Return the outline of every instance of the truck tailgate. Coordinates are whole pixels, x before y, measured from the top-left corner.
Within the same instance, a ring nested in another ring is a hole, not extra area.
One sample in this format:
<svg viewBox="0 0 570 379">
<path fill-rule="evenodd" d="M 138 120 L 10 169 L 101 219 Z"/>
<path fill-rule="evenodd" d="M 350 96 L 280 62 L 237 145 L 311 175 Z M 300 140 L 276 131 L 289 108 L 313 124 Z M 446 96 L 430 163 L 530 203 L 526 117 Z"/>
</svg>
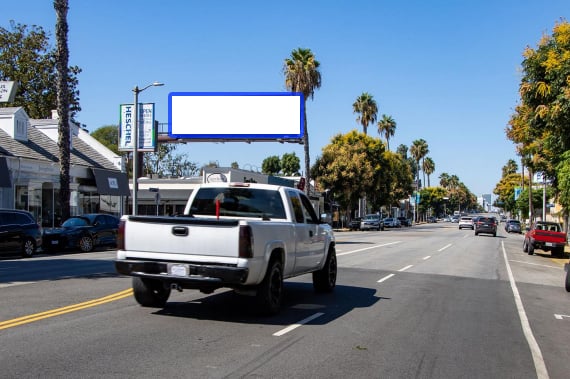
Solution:
<svg viewBox="0 0 570 379">
<path fill-rule="evenodd" d="M 125 226 L 125 250 L 129 251 L 129 256 L 136 256 L 136 252 L 145 252 L 175 254 L 185 254 L 224 257 L 238 257 L 239 239 L 239 220 L 226 220 L 204 219 L 185 217 L 144 217 L 129 216 Z"/>
</svg>

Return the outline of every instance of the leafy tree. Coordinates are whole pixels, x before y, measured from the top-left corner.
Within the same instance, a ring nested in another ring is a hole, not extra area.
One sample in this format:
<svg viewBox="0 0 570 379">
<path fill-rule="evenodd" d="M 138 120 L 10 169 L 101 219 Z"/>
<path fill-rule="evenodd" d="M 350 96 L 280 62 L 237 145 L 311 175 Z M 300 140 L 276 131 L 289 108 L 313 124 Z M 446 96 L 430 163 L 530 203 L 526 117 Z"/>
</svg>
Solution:
<svg viewBox="0 0 570 379">
<path fill-rule="evenodd" d="M 335 199 L 345 208 L 349 215 L 353 207 L 361 196 L 372 193 L 375 187 L 377 172 L 381 170 L 383 154 L 385 150 L 383 142 L 354 130 L 344 135 L 338 134 L 332 138 L 331 143 L 322 148 L 322 154 L 315 163 L 312 174 L 317 180 L 320 187 L 330 189 Z"/>
<path fill-rule="evenodd" d="M 117 125 L 107 125 L 99 128 L 95 130 L 90 135 L 97 140 L 110 150 L 119 155 L 125 155 L 128 153 L 119 151 L 118 147 L 119 143 L 119 129 Z"/>
<path fill-rule="evenodd" d="M 353 113 L 358 113 L 357 121 L 362 125 L 364 134 L 367 135 L 367 129 L 368 125 L 373 123 L 377 120 L 378 107 L 376 102 L 371 94 L 364 92 L 359 96 L 353 104 Z"/>
<path fill-rule="evenodd" d="M 298 175 L 300 168 L 300 161 L 294 152 L 292 153 L 286 153 L 281 157 L 281 161 L 280 163 L 283 174 L 287 176 Z"/>
<path fill-rule="evenodd" d="M 56 32 L 57 48 L 55 56 L 57 98 L 58 122 L 58 138 L 60 178 L 60 184 L 59 197 L 61 208 L 61 215 L 63 220 L 69 219 L 71 213 L 70 206 L 70 172 L 71 150 L 70 123 L 70 95 L 68 79 L 68 67 L 69 53 L 67 37 L 68 33 L 67 15 L 68 9 L 68 0 L 54 0 L 54 8 L 56 12 Z"/>
<path fill-rule="evenodd" d="M 422 168 L 424 173 L 427 175 L 427 186 L 430 187 L 430 176 L 435 170 L 435 163 L 432 158 L 428 157 L 424 159 Z"/>
<path fill-rule="evenodd" d="M 430 213 L 437 216 L 444 213 L 445 203 L 444 199 L 447 195 L 447 191 L 442 187 L 425 187 L 420 192 L 420 203 L 418 204 L 419 212 L 425 214 Z"/>
<path fill-rule="evenodd" d="M 262 163 L 262 173 L 270 175 L 274 175 L 280 172 L 281 170 L 281 162 L 278 156 L 272 156 L 265 158 Z"/>
<path fill-rule="evenodd" d="M 307 98 L 313 99 L 314 91 L 321 87 L 321 74 L 319 70 L 320 63 L 316 60 L 314 55 L 310 49 L 299 48 L 292 51 L 290 57 L 285 59 L 283 69 L 285 76 L 285 84 L 287 89 L 293 92 L 299 92 L 303 94 L 304 102 L 303 114 L 304 124 L 304 132 L 303 139 L 305 159 L 305 175 L 307 184 L 305 188 L 306 193 L 309 193 L 310 187 L 310 166 L 309 143 L 307 120 Z"/>
<path fill-rule="evenodd" d="M 397 147 L 396 152 L 401 155 L 403 159 L 407 159 L 408 157 L 407 152 L 408 154 L 408 148 L 405 144 L 401 144 Z"/>
<path fill-rule="evenodd" d="M 41 26 L 30 26 L 10 22 L 10 29 L 0 28 L 0 80 L 7 81 L 15 81 L 20 83 L 13 103 L 0 103 L 0 107 L 13 106 L 23 107 L 30 118 L 41 119 L 50 118 L 52 110 L 58 108 L 58 80 L 65 80 L 68 89 L 65 100 L 69 103 L 67 111 L 72 120 L 81 109 L 79 104 L 78 75 L 81 71 L 80 67 L 67 65 L 68 56 L 64 57 L 63 42 L 67 47 L 67 2 L 55 1 L 54 6 L 57 18 L 56 33 L 59 45 L 55 48 L 50 46 L 49 35 Z M 62 68 L 58 67 L 64 60 L 66 65 Z M 64 71 L 65 79 L 61 75 L 58 70 Z M 60 119 L 63 115 L 59 111 Z"/>
<path fill-rule="evenodd" d="M 562 155 L 560 163 L 556 166 L 558 181 L 558 188 L 559 192 L 558 197 L 559 202 L 564 205 L 564 212 L 567 216 L 569 212 L 570 198 L 570 151 L 567 151 Z M 565 223 L 566 232 L 568 230 L 568 223 Z"/>
<path fill-rule="evenodd" d="M 232 162 L 230 166 L 231 166 L 232 169 L 239 169 L 239 165 L 238 162 L 234 161 L 235 162 Z"/>
<path fill-rule="evenodd" d="M 502 169 L 502 177 L 504 177 L 508 175 L 516 173 L 518 169 L 518 165 L 517 164 L 513 159 L 509 159 L 506 164 Z"/>
<path fill-rule="evenodd" d="M 378 133 L 385 136 L 387 145 L 387 149 L 390 150 L 389 143 L 389 139 L 395 135 L 396 127 L 397 125 L 395 120 L 390 116 L 383 114 L 381 119 L 378 123 Z"/>
<path fill-rule="evenodd" d="M 543 188 L 538 188 L 534 189 L 530 192 L 532 199 L 532 204 L 535 204 L 535 208 L 529 214 L 529 203 L 527 200 L 529 196 L 529 187 L 525 187 L 527 188 L 523 189 L 520 196 L 516 202 L 516 207 L 523 215 L 530 214 L 542 214 L 543 194 Z M 554 196 L 554 192 L 553 188 L 546 188 L 546 197 L 547 201 Z"/>
<path fill-rule="evenodd" d="M 501 203 L 501 207 L 507 211 L 513 213 L 515 213 L 517 209 L 515 198 L 515 188 L 520 187 L 521 179 L 521 175 L 515 172 L 503 176 L 492 192 L 498 196 L 497 202 Z"/>
</svg>

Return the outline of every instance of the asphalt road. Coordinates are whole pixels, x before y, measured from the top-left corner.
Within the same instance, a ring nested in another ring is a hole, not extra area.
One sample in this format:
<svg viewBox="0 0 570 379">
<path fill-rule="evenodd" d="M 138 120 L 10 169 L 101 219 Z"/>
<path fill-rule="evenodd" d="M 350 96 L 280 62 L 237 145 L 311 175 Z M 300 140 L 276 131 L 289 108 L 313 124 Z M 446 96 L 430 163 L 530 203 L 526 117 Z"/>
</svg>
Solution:
<svg viewBox="0 0 570 379">
<path fill-rule="evenodd" d="M 337 233 L 339 274 L 335 293 L 320 295 L 313 292 L 310 274 L 286 282 L 283 312 L 268 319 L 257 315 L 250 300 L 225 290 L 206 295 L 193 291 L 173 293 L 165 309 L 142 308 L 135 303 L 130 291 L 130 278 L 116 276 L 113 269 L 114 251 L 39 256 L 31 259 L 0 259 L 0 378 L 158 378 L 549 378 L 568 378 L 570 370 L 570 293 L 565 292 L 563 264 L 569 259 L 552 259 L 548 253 L 529 256 L 522 252 L 522 235 L 506 235 L 501 226 L 497 237 L 483 235 L 475 237 L 471 230 L 458 230 L 457 224 L 437 223 L 393 230 Z"/>
</svg>

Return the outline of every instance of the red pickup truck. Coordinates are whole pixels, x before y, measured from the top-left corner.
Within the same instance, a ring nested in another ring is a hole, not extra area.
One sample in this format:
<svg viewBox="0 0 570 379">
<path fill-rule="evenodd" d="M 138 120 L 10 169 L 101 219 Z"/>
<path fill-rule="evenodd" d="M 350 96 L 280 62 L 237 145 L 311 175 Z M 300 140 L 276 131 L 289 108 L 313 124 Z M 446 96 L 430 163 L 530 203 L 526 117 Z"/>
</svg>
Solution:
<svg viewBox="0 0 570 379">
<path fill-rule="evenodd" d="M 537 221 L 529 228 L 527 228 L 523 245 L 523 251 L 531 255 L 533 254 L 535 249 L 540 249 L 544 251 L 550 251 L 553 256 L 563 256 L 566 243 L 567 240 L 566 233 L 562 232 L 560 224 L 553 222 Z"/>
</svg>

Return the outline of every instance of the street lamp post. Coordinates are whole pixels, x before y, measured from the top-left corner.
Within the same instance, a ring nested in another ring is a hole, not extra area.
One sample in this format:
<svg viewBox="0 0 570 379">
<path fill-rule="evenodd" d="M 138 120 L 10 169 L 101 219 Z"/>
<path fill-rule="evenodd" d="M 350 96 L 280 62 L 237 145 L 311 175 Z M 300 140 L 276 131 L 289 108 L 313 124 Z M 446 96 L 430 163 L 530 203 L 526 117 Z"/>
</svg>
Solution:
<svg viewBox="0 0 570 379">
<path fill-rule="evenodd" d="M 143 91 L 152 86 L 162 86 L 165 84 L 158 82 L 154 82 L 146 86 L 141 89 L 136 85 L 133 90 L 134 96 L 134 108 L 133 123 L 134 127 L 133 136 L 133 162 L 132 166 L 133 172 L 133 184 L 132 207 L 132 215 L 136 215 L 138 203 L 137 204 L 138 182 L 138 163 L 139 132 L 138 109 L 138 97 L 139 93 Z"/>
</svg>

